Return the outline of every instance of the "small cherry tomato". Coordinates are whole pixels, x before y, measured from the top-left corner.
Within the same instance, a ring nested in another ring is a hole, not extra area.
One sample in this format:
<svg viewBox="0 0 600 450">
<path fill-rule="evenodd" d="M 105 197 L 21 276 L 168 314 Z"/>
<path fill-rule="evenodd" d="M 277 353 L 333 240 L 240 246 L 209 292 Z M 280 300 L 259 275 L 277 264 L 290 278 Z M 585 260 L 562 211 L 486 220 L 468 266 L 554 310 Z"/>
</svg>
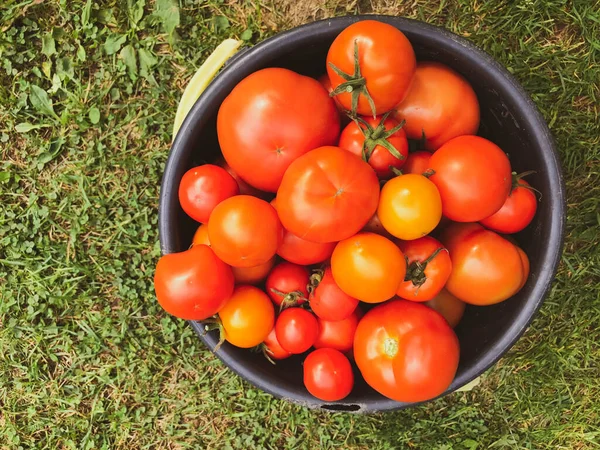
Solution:
<svg viewBox="0 0 600 450">
<path fill-rule="evenodd" d="M 310 306 L 315 315 L 322 319 L 330 321 L 339 321 L 347 318 L 352 315 L 358 304 L 358 299 L 350 296 L 342 291 L 335 281 L 332 274 L 331 268 L 327 267 L 324 271 L 319 271 L 312 275 L 310 279 L 310 283 L 313 288 L 309 298 L 310 302 Z"/>
<path fill-rule="evenodd" d="M 359 233 L 338 243 L 331 258 L 331 268 L 334 280 L 345 293 L 364 302 L 371 303 L 378 303 L 389 299 L 394 296 L 405 276 L 406 270 L 406 264 L 403 253 L 393 242 L 382 236 L 372 233 Z"/>
<path fill-rule="evenodd" d="M 434 297 L 434 298 L 424 303 L 424 304 L 440 313 L 446 320 L 452 328 L 456 327 L 460 321 L 464 313 L 467 304 L 465 303 L 444 289 Z"/>
<path fill-rule="evenodd" d="M 422 174 L 426 172 L 429 167 L 429 162 L 432 154 L 426 151 L 416 151 L 408 155 L 405 163 L 401 170 L 405 174 Z"/>
<path fill-rule="evenodd" d="M 275 255 L 283 236 L 283 230 L 275 209 L 265 201 L 254 197 L 238 195 L 222 202 L 216 207 L 211 215 L 208 225 L 208 232 L 211 246 L 219 258 L 228 264 L 235 267 L 253 267 L 266 263 Z"/>
<path fill-rule="evenodd" d="M 333 349 L 320 349 L 312 352 L 307 356 L 303 364 L 304 378 L 304 384 L 310 394 L 319 399 L 328 402 L 341 400 L 349 395 L 352 390 L 354 383 L 354 375 L 348 358 L 338 351 Z"/>
<path fill-rule="evenodd" d="M 443 215 L 456 222 L 476 222 L 492 215 L 502 207 L 510 191 L 512 178 L 510 164 L 507 155 L 495 144 L 488 140 L 478 136 L 459 136 L 447 142 L 432 155 L 430 161 L 430 168 L 434 172 L 430 179 L 438 188 L 441 199 Z"/>
<path fill-rule="evenodd" d="M 403 240 L 413 240 L 429 234 L 439 223 L 442 216 L 442 202 L 437 187 L 423 175 L 409 174 L 396 177 L 389 181 L 383 186 L 380 197 L 378 209 L 378 215 L 384 228 L 392 235 Z"/>
<path fill-rule="evenodd" d="M 205 245 L 197 245 L 183 252 L 167 254 L 161 257 L 157 264 L 154 279 L 154 285 L 158 302 L 165 311 L 179 318 L 187 320 L 204 320 L 220 311 L 233 292 L 234 278 L 230 267 L 220 260 L 211 248 Z"/>
<path fill-rule="evenodd" d="M 392 168 L 399 169 L 404 165 L 408 152 L 408 142 L 401 123 L 391 118 L 387 115 L 375 117 L 358 117 L 355 122 L 349 123 L 342 131 L 339 142 L 339 147 L 360 157 L 372 167 L 380 179 L 388 179 L 394 175 Z"/>
<path fill-rule="evenodd" d="M 429 236 L 425 236 L 421 238 L 411 241 L 401 241 L 397 243 L 404 254 L 407 261 L 407 269 L 405 279 L 401 284 L 397 292 L 398 296 L 407 300 L 420 302 L 430 300 L 436 296 L 443 288 L 449 278 L 452 268 L 452 264 L 448 252 L 439 241 Z"/>
<path fill-rule="evenodd" d="M 535 194 L 527 181 L 523 180 L 513 172 L 513 182 L 511 191 L 500 209 L 490 216 L 480 220 L 480 223 L 486 227 L 497 232 L 508 234 L 516 233 L 522 230 L 530 224 L 534 217 L 537 209 L 537 200 Z"/>
<path fill-rule="evenodd" d="M 282 348 L 287 351 L 293 354 L 298 354 L 303 353 L 313 346 L 318 336 L 319 330 L 319 325 L 316 317 L 311 313 L 304 309 L 296 307 L 292 307 L 282 311 L 278 317 L 275 324 L 276 336 Z"/>
<path fill-rule="evenodd" d="M 208 237 L 208 226 L 205 224 L 201 224 L 196 231 L 193 237 L 192 244 L 192 246 L 197 245 L 205 245 L 210 246 L 210 243 Z"/>
<path fill-rule="evenodd" d="M 232 267 L 233 272 L 236 284 L 245 284 L 254 285 L 263 282 L 273 267 L 277 257 L 273 257 L 265 263 L 257 266 L 249 267 Z"/>
<path fill-rule="evenodd" d="M 224 338 L 230 343 L 235 346 L 243 348 L 250 348 L 258 345 L 266 339 L 269 333 L 273 328 L 275 317 L 273 305 L 267 295 L 263 291 L 253 286 L 241 285 L 236 287 L 232 295 L 225 305 L 219 312 L 219 317 L 225 330 L 225 334 Z"/>
<path fill-rule="evenodd" d="M 263 348 L 266 355 L 269 358 L 276 360 L 286 359 L 293 354 L 282 348 L 277 339 L 274 327 L 265 339 L 263 343 L 264 344 Z"/>
<path fill-rule="evenodd" d="M 179 185 L 179 198 L 181 206 L 186 213 L 192 218 L 197 221 L 203 223 L 207 222 L 213 209 L 224 200 L 236 195 L 239 193 L 238 185 L 231 175 L 221 167 L 209 164 L 205 164 L 191 169 L 184 174 Z"/>
<path fill-rule="evenodd" d="M 354 342 L 354 335 L 360 319 L 363 315 L 359 307 L 350 316 L 345 319 L 337 321 L 328 321 L 319 318 L 319 334 L 314 345 L 315 348 L 333 348 L 345 353 L 352 350 Z"/>
<path fill-rule="evenodd" d="M 308 287 L 310 274 L 307 268 L 299 265 L 286 262 L 282 262 L 273 268 L 269 274 L 266 281 L 266 290 L 269 296 L 276 305 L 285 307 L 292 305 L 298 305 L 304 303 L 308 298 Z"/>
</svg>

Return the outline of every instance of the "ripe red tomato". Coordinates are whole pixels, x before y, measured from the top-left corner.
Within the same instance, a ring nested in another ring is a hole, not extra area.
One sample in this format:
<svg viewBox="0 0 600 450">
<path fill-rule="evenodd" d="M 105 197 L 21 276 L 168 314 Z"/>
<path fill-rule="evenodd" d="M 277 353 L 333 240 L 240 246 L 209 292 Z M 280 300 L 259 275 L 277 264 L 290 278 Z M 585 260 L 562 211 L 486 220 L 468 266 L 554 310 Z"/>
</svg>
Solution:
<svg viewBox="0 0 600 450">
<path fill-rule="evenodd" d="M 273 257 L 264 263 L 253 267 L 232 267 L 233 272 L 236 284 L 245 284 L 254 285 L 263 282 L 273 267 L 277 257 Z"/>
<path fill-rule="evenodd" d="M 186 251 L 162 256 L 158 262 L 154 277 L 154 285 L 158 302 L 168 313 L 185 320 L 203 320 L 219 312 L 232 294 L 234 286 L 234 278 L 230 267 L 220 260 L 215 254 L 211 248 L 205 245 L 196 245 Z"/>
<path fill-rule="evenodd" d="M 318 336 L 319 330 L 319 325 L 315 316 L 307 310 L 296 307 L 292 307 L 282 311 L 277 319 L 275 324 L 276 336 L 282 348 L 287 351 L 293 354 L 298 354 L 303 353 L 313 346 Z"/>
<path fill-rule="evenodd" d="M 394 178 L 386 183 L 382 188 L 377 212 L 383 226 L 391 235 L 404 240 L 413 240 L 429 234 L 440 222 L 442 215 L 442 201 L 437 187 L 423 175 L 411 174 L 405 174 Z"/>
<path fill-rule="evenodd" d="M 369 165 L 354 155 L 337 147 L 330 146 L 315 149 L 295 160 L 286 172 L 277 194 L 277 211 L 284 227 L 302 239 L 322 243 L 338 241 L 352 236 L 365 226 L 376 210 L 379 196 L 379 182 L 375 173 Z"/>
<path fill-rule="evenodd" d="M 452 294 L 464 302 L 476 305 L 488 305 L 498 303 L 507 299 L 516 293 L 521 287 L 527 276 L 522 258 L 516 246 L 503 237 L 476 224 L 453 224 L 446 229 L 442 237 L 442 241 L 448 250 L 452 261 L 452 271 L 446 285 L 446 289 Z"/>
<path fill-rule="evenodd" d="M 220 148 L 227 162 L 240 177 L 253 186 L 264 191 L 276 192 L 283 176 L 289 165 L 302 154 L 320 146 L 335 144 L 340 131 L 339 116 L 334 103 L 318 81 L 283 68 L 266 68 L 253 73 L 241 81 L 223 102 L 219 110 L 217 120 L 217 131 Z"/>
<path fill-rule="evenodd" d="M 399 169 L 404 165 L 408 154 L 408 142 L 402 124 L 386 115 L 377 117 L 359 117 L 356 122 L 349 123 L 342 131 L 339 142 L 339 147 L 360 157 L 369 163 L 380 179 L 388 179 L 394 176 L 391 167 Z"/>
<path fill-rule="evenodd" d="M 275 328 L 273 328 L 264 341 L 264 351 L 268 357 L 275 360 L 279 360 L 287 358 L 291 356 L 292 354 L 281 347 L 275 333 Z"/>
<path fill-rule="evenodd" d="M 363 20 L 349 26 L 338 35 L 330 47 L 327 57 L 327 72 L 333 88 L 333 94 L 337 94 L 338 101 L 348 110 L 353 111 L 361 115 L 371 115 L 382 114 L 390 110 L 403 100 L 407 93 L 416 68 L 416 60 L 412 46 L 404 34 L 391 25 L 372 20 Z"/>
<path fill-rule="evenodd" d="M 424 303 L 424 304 L 440 313 L 446 320 L 452 328 L 456 327 L 464 314 L 466 303 L 465 303 L 450 293 L 446 289 L 442 289 L 442 291 L 432 299 Z"/>
<path fill-rule="evenodd" d="M 406 402 L 416 402 L 431 399 L 441 394 L 449 387 L 457 370 L 459 358 L 459 342 L 452 329 L 440 314 L 422 304 L 401 300 L 392 300 L 376 307 L 366 313 L 359 323 L 356 331 L 354 343 L 354 353 L 355 361 L 366 382 L 383 395 L 397 401 Z"/>
<path fill-rule="evenodd" d="M 201 224 L 197 229 L 193 237 L 192 244 L 192 246 L 197 245 L 205 245 L 210 246 L 210 243 L 208 237 L 208 228 L 207 224 Z"/>
<path fill-rule="evenodd" d="M 440 63 L 434 62 L 418 62 L 411 86 L 404 100 L 396 106 L 396 119 L 406 121 L 405 129 L 409 139 L 421 139 L 425 133 L 425 147 L 430 150 L 435 150 L 449 140 L 458 136 L 476 134 L 479 126 L 480 114 L 477 96 L 468 82 L 459 74 L 450 68 Z"/>
<path fill-rule="evenodd" d="M 507 155 L 497 145 L 479 136 L 460 136 L 449 141 L 433 154 L 430 160 L 430 167 L 435 173 L 429 178 L 437 187 L 441 197 L 443 215 L 452 220 L 458 222 L 475 222 L 490 216 L 500 209 L 507 197 L 511 187 L 511 169 Z"/>
<path fill-rule="evenodd" d="M 245 285 L 241 285 L 236 287 L 231 297 L 219 312 L 219 317 L 225 332 L 225 339 L 233 345 L 242 348 L 249 348 L 257 346 L 265 340 L 274 326 L 275 317 L 273 305 L 267 295 L 263 291 L 253 286 Z"/>
<path fill-rule="evenodd" d="M 329 259 L 335 247 L 335 243 L 319 243 L 308 241 L 297 236 L 289 231 L 284 229 L 283 239 L 277 251 L 278 256 L 290 262 L 301 265 L 310 265 L 320 263 Z M 272 199 L 271 205 L 276 208 L 276 199 Z"/>
<path fill-rule="evenodd" d="M 308 287 L 310 275 L 308 269 L 302 266 L 286 262 L 282 262 L 273 268 L 266 280 L 266 290 L 269 296 L 277 306 L 288 306 L 291 304 L 303 304 L 308 298 Z"/>
<path fill-rule="evenodd" d="M 397 292 L 398 296 L 407 300 L 421 302 L 429 300 L 433 298 L 442 290 L 450 275 L 452 268 L 452 264 L 448 252 L 439 241 L 429 236 L 425 236 L 419 239 L 411 241 L 401 241 L 397 243 L 404 254 L 407 261 L 407 269 L 405 279 L 401 284 Z"/>
<path fill-rule="evenodd" d="M 352 390 L 354 383 L 354 375 L 348 358 L 338 351 L 333 349 L 320 349 L 312 352 L 307 356 L 303 364 L 304 378 L 304 384 L 310 394 L 319 399 L 328 402 L 341 400 L 349 395 Z"/>
<path fill-rule="evenodd" d="M 214 210 L 208 223 L 208 232 L 211 246 L 219 258 L 231 266 L 240 267 L 253 267 L 266 263 L 275 255 L 283 236 L 283 230 L 276 211 L 269 203 L 254 197 L 238 195 L 221 202 Z"/>
<path fill-rule="evenodd" d="M 537 209 L 537 199 L 528 182 L 520 178 L 514 173 L 512 189 L 501 208 L 489 217 L 480 220 L 481 224 L 488 228 L 501 233 L 509 234 L 516 233 L 524 229 L 532 221 Z"/>
<path fill-rule="evenodd" d="M 366 233 L 362 232 L 355 235 L 338 243 L 331 258 L 331 268 L 334 280 L 345 293 L 364 302 L 371 303 L 379 303 L 394 297 L 406 273 L 406 262 L 400 249 L 390 240 L 382 236 L 372 233 Z"/>
<path fill-rule="evenodd" d="M 238 185 L 232 176 L 222 168 L 214 165 L 206 164 L 188 170 L 183 176 L 180 183 L 178 192 L 180 204 L 182 208 L 190 217 L 199 222 L 203 223 L 207 222 L 211 213 L 216 206 L 224 200 L 238 194 L 239 190 Z"/>
<path fill-rule="evenodd" d="M 358 304 L 358 299 L 350 296 L 342 291 L 335 281 L 332 274 L 331 268 L 327 267 L 324 271 L 320 271 L 314 274 L 311 278 L 311 284 L 316 284 L 309 298 L 311 308 L 315 315 L 322 319 L 330 321 L 340 321 L 345 319 L 352 315 Z"/>
<path fill-rule="evenodd" d="M 238 185 L 240 195 L 248 195 L 260 198 L 267 201 L 272 198 L 272 194 L 259 190 L 247 183 L 230 167 L 222 156 L 220 156 L 215 164 L 225 169 L 236 181 Z"/>
<path fill-rule="evenodd" d="M 426 151 L 417 151 L 409 154 L 403 167 L 402 168 L 402 172 L 405 174 L 422 174 L 428 170 L 429 166 L 429 162 L 432 154 Z"/>
<path fill-rule="evenodd" d="M 333 348 L 343 352 L 349 352 L 353 347 L 355 334 L 359 321 L 363 314 L 360 308 L 356 308 L 354 312 L 348 317 L 342 320 L 336 321 L 330 321 L 318 318 L 319 326 L 319 334 L 314 344 L 314 348 Z"/>
</svg>

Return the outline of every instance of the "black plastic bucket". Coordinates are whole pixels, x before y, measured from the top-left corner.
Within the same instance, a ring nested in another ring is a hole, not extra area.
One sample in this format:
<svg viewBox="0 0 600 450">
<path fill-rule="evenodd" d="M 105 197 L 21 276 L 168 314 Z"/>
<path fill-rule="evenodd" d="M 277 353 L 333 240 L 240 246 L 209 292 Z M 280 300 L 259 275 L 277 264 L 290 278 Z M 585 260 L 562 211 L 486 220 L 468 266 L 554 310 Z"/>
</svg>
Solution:
<svg viewBox="0 0 600 450">
<path fill-rule="evenodd" d="M 186 250 L 198 225 L 186 216 L 180 207 L 177 194 L 179 182 L 187 169 L 220 155 L 216 132 L 216 117 L 220 104 L 238 82 L 257 69 L 276 66 L 285 67 L 310 76 L 318 76 L 325 72 L 325 59 L 328 48 L 339 32 L 352 23 L 369 18 L 389 23 L 404 32 L 412 43 L 419 60 L 435 60 L 450 66 L 467 78 L 477 93 L 481 108 L 480 134 L 492 140 L 509 154 L 514 171 L 536 170 L 536 174 L 529 176 L 528 181 L 543 194 L 534 222 L 516 237 L 531 260 L 531 275 L 525 287 L 514 297 L 497 305 L 485 307 L 469 306 L 462 321 L 456 330 L 461 346 L 460 364 L 456 378 L 446 393 L 452 392 L 480 375 L 506 353 L 523 333 L 540 307 L 551 285 L 560 257 L 565 216 L 564 193 L 560 165 L 549 129 L 534 104 L 515 79 L 488 55 L 464 39 L 443 29 L 417 21 L 389 16 L 348 16 L 315 22 L 277 35 L 250 49 L 236 55 L 213 81 L 192 108 L 173 143 L 163 177 L 160 195 L 159 218 L 160 243 L 163 254 Z M 344 401 L 327 404 L 312 397 L 303 386 L 301 356 L 278 362 L 275 367 L 260 355 L 225 344 L 215 353 L 223 362 L 242 377 L 264 391 L 307 407 L 346 411 L 379 411 L 403 408 L 411 405 L 384 398 L 369 387 L 359 377 L 352 393 Z M 207 346 L 213 350 L 217 340 L 214 334 L 202 335 L 203 329 L 201 323 L 189 322 Z"/>
</svg>

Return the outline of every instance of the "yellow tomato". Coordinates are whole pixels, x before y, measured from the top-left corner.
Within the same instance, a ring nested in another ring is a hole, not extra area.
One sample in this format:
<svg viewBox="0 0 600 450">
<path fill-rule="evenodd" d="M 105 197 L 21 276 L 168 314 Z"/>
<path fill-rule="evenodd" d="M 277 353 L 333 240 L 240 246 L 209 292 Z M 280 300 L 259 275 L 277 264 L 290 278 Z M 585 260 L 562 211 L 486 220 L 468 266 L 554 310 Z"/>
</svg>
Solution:
<svg viewBox="0 0 600 450">
<path fill-rule="evenodd" d="M 331 267 L 333 278 L 340 288 L 347 294 L 362 301 L 369 303 L 377 303 L 385 301 L 393 297 L 404 279 L 406 272 L 406 263 L 403 253 L 391 240 L 374 233 L 364 232 L 339 242 L 334 250 L 331 260 Z"/>
<path fill-rule="evenodd" d="M 255 287 L 247 285 L 241 285 L 236 287 L 232 295 L 225 305 L 218 314 L 225 331 L 225 339 L 233 345 L 242 348 L 250 348 L 259 344 L 264 341 L 274 326 L 274 320 L 275 316 L 273 304 L 267 294 Z"/>
<path fill-rule="evenodd" d="M 442 216 L 442 206 L 440 194 L 436 186 L 425 176 L 417 174 L 406 174 L 394 178 L 386 183 L 382 189 L 377 213 L 384 228 L 392 235 L 403 240 L 414 240 L 429 234 L 438 224 Z"/>
</svg>

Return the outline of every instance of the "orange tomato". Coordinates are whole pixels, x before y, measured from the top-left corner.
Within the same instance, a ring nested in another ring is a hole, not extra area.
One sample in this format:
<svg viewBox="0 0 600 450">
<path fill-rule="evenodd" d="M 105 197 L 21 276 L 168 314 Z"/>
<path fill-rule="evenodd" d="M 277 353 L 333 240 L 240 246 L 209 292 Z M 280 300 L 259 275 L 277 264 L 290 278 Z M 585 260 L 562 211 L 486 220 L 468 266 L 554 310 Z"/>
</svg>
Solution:
<svg viewBox="0 0 600 450">
<path fill-rule="evenodd" d="M 192 244 L 192 246 L 197 245 L 205 245 L 210 246 L 210 243 L 208 237 L 208 226 L 205 224 L 201 224 L 196 231 L 193 237 Z"/>
<path fill-rule="evenodd" d="M 266 279 L 267 276 L 273 267 L 277 257 L 273 257 L 265 263 L 251 267 L 232 267 L 233 272 L 236 284 L 245 284 L 254 285 L 259 283 Z"/>
<path fill-rule="evenodd" d="M 331 268 L 334 280 L 341 289 L 348 295 L 368 303 L 378 303 L 392 298 L 398 289 L 406 274 L 406 263 L 402 251 L 390 240 L 377 234 L 361 232 L 352 237 L 338 243 L 331 258 Z"/>
<path fill-rule="evenodd" d="M 462 301 L 450 293 L 446 289 L 442 289 L 434 298 L 424 303 L 424 304 L 440 313 L 453 328 L 457 326 L 464 314 L 466 303 Z"/>
</svg>

